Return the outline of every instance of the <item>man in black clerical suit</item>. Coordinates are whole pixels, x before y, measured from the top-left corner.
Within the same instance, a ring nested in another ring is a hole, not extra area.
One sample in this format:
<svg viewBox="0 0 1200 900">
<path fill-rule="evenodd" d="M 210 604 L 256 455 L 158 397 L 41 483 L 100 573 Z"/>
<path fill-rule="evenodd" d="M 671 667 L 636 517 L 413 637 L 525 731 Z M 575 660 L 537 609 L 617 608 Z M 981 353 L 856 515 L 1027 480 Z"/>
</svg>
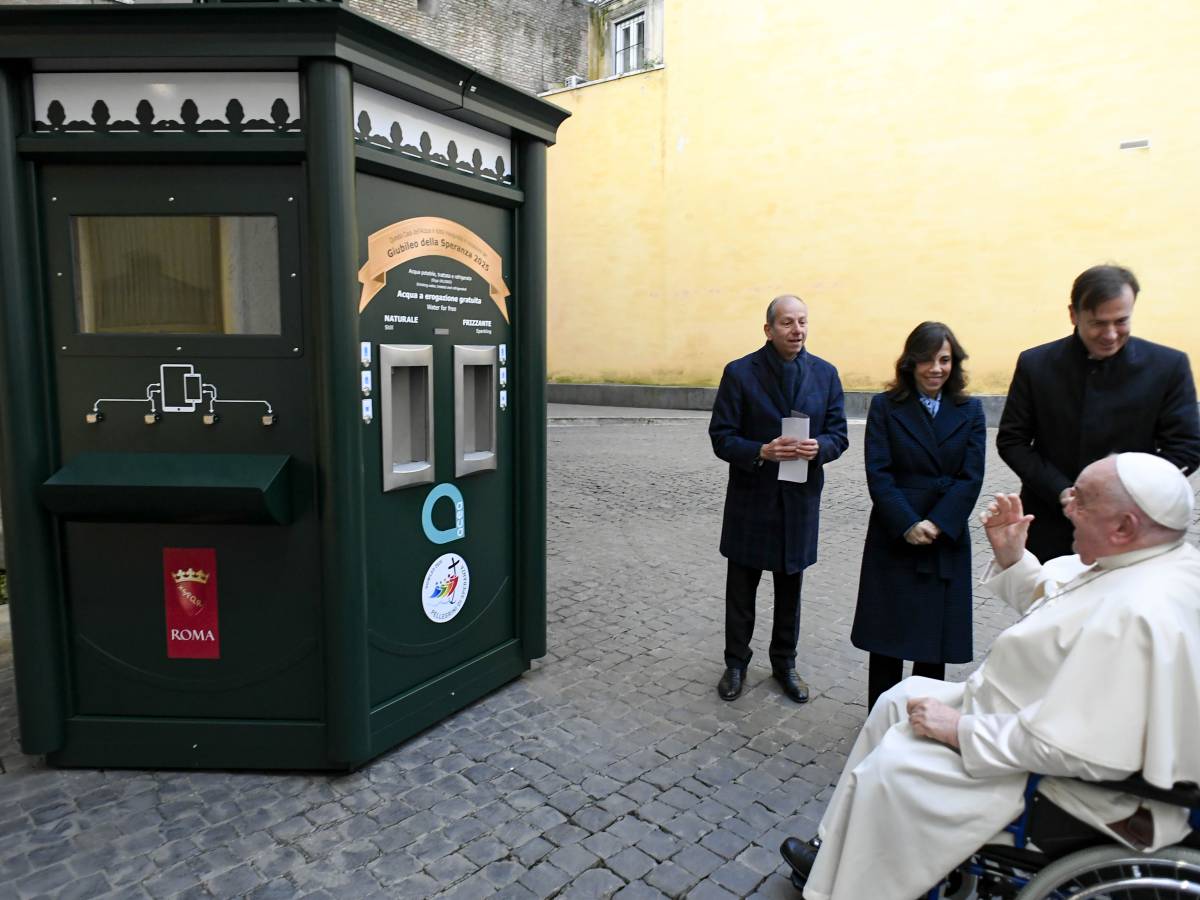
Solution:
<svg viewBox="0 0 1200 900">
<path fill-rule="evenodd" d="M 1035 515 L 1026 547 L 1042 562 L 1072 553 L 1072 527 L 1062 511 L 1075 479 L 1085 466 L 1113 452 L 1138 451 L 1159 455 L 1189 474 L 1200 464 L 1200 421 L 1192 373 L 1186 353 L 1131 336 L 1131 321 L 1140 285 L 1132 272 L 1117 265 L 1099 265 L 1080 274 L 1073 283 L 1069 313 L 1074 332 L 1066 337 L 1020 353 L 997 434 L 998 453 L 1021 479 L 1024 510 Z"/>
</svg>

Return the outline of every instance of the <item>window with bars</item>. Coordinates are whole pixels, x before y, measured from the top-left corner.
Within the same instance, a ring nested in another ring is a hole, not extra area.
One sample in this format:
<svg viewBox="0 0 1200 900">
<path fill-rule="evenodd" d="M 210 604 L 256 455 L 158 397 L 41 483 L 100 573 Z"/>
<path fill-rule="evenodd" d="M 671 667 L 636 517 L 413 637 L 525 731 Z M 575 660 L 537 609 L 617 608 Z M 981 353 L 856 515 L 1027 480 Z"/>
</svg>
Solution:
<svg viewBox="0 0 1200 900">
<path fill-rule="evenodd" d="M 644 66 L 646 56 L 645 49 L 646 27 L 644 12 L 614 23 L 614 74 L 621 74 L 638 70 Z"/>
</svg>

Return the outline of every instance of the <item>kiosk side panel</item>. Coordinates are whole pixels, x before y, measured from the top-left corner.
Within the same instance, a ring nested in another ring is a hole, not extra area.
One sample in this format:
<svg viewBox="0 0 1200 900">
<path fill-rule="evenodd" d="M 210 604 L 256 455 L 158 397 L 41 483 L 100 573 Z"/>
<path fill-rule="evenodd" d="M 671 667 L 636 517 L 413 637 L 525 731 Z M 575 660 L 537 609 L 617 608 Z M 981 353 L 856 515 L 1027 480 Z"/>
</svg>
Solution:
<svg viewBox="0 0 1200 900">
<path fill-rule="evenodd" d="M 359 299 L 364 372 L 364 467 L 369 596 L 369 642 L 373 749 L 378 752 L 515 677 L 528 666 L 518 626 L 519 587 L 514 580 L 516 484 L 511 398 L 514 388 L 513 320 L 520 316 L 520 298 L 509 295 L 513 274 L 513 220 L 511 211 L 362 173 L 358 175 L 358 200 L 363 292 Z"/>
<path fill-rule="evenodd" d="M 324 766 L 320 575 L 312 373 L 306 344 L 301 239 L 302 174 L 298 166 L 44 165 L 39 180 L 53 336 L 57 423 L 61 436 L 60 470 L 43 487 L 43 501 L 60 512 L 72 670 L 68 745 L 53 761 L 70 764 Z M 222 741 L 195 738 L 222 733 Z"/>
</svg>

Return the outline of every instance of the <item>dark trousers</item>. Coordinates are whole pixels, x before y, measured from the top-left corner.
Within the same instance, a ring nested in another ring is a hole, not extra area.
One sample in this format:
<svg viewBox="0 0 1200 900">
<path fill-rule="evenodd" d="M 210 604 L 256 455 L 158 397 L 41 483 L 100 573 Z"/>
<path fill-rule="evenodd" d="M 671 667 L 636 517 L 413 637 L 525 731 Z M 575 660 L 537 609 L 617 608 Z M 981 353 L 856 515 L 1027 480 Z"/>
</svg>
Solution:
<svg viewBox="0 0 1200 900">
<path fill-rule="evenodd" d="M 878 697 L 902 680 L 904 660 L 872 652 L 869 655 L 868 685 L 868 712 L 873 708 Z M 938 680 L 945 680 L 945 663 L 914 662 L 912 672 L 913 676 L 922 676 Z"/>
<path fill-rule="evenodd" d="M 751 659 L 750 641 L 754 630 L 756 593 L 763 571 L 728 561 L 726 596 L 726 633 L 725 662 L 727 667 L 745 671 Z M 774 613 L 769 655 L 773 671 L 789 671 L 795 668 L 800 616 L 800 599 L 803 576 L 803 571 L 792 574 L 773 572 L 774 592 Z"/>
</svg>

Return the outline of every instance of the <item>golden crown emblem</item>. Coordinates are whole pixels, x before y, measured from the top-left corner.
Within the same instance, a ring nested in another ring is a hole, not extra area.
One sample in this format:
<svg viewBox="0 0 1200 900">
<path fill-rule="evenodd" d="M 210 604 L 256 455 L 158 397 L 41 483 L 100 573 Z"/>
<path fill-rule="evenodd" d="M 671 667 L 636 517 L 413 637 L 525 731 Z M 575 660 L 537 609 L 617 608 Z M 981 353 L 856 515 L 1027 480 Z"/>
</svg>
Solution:
<svg viewBox="0 0 1200 900">
<path fill-rule="evenodd" d="M 211 576 L 206 571 L 189 568 L 186 570 L 179 570 L 173 573 L 171 577 L 175 583 L 192 582 L 202 584 L 206 584 Z"/>
</svg>

